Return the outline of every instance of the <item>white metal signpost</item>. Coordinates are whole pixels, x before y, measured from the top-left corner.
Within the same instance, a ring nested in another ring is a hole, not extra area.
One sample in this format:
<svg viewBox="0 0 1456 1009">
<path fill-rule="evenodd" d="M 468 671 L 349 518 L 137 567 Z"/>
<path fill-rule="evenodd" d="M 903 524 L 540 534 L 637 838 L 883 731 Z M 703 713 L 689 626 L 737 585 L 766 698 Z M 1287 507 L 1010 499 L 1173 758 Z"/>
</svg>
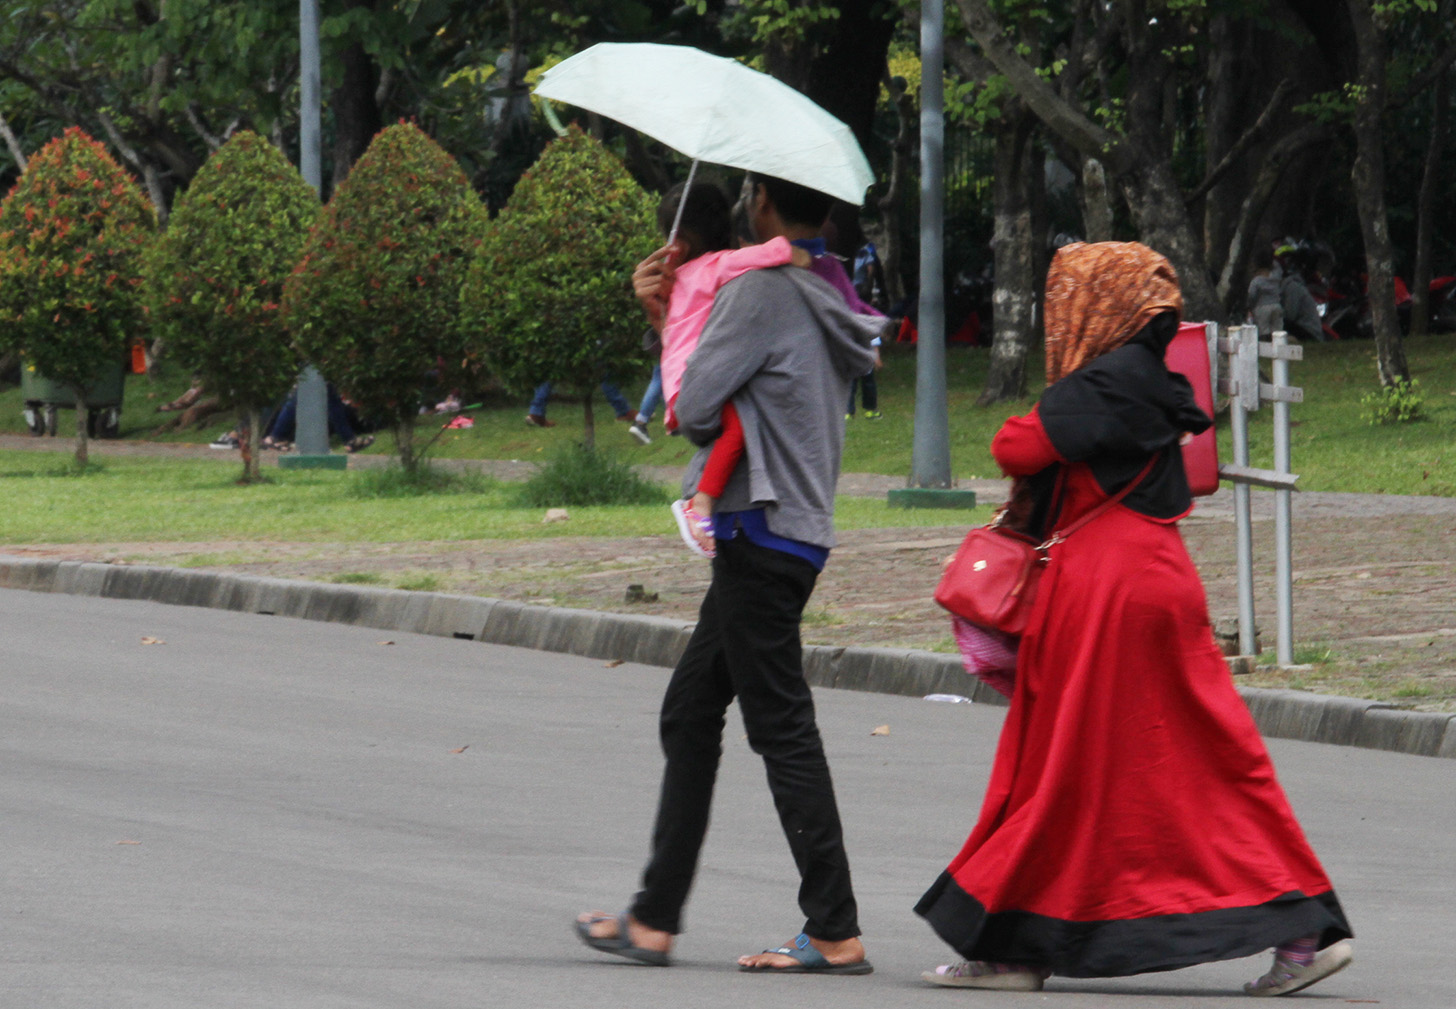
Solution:
<svg viewBox="0 0 1456 1009">
<path fill-rule="evenodd" d="M 1275 330 L 1270 341 L 1260 341 L 1256 325 L 1233 326 L 1225 337 L 1213 336 L 1218 391 L 1229 398 L 1234 462 L 1220 466 L 1220 476 L 1234 484 L 1236 532 L 1240 654 L 1248 656 L 1256 653 L 1254 607 L 1251 486 L 1258 485 L 1275 489 L 1277 643 L 1275 656 L 1280 667 L 1293 666 L 1292 569 L 1292 495 L 1299 477 L 1291 471 L 1290 430 L 1290 404 L 1303 401 L 1303 390 L 1289 385 L 1289 361 L 1302 360 L 1302 347 L 1290 343 L 1284 330 Z M 1273 404 L 1274 469 L 1262 469 L 1249 466 L 1248 414 L 1257 411 L 1266 402 Z M 1260 359 L 1272 360 L 1272 382 L 1263 382 L 1259 372 Z M 1216 327 L 1210 323 L 1209 333 L 1216 334 Z"/>
</svg>

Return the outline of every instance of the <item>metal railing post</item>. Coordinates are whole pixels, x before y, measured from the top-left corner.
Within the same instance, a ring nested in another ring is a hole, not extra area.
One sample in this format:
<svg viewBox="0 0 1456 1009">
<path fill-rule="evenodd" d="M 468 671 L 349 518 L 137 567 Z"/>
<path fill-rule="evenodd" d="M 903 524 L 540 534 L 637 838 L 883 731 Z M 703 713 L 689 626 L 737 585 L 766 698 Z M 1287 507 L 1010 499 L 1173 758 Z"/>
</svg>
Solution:
<svg viewBox="0 0 1456 1009">
<path fill-rule="evenodd" d="M 1292 493 L 1287 487 L 1275 490 L 1276 576 L 1276 601 L 1278 626 L 1277 659 L 1279 666 L 1293 666 L 1292 591 Z M 1282 330 L 1276 330 L 1272 337 L 1272 374 L 1275 397 L 1273 410 L 1274 469 L 1283 476 L 1291 475 L 1290 418 L 1290 402 L 1282 394 L 1289 386 L 1289 362 L 1283 352 L 1287 345 L 1287 334 Z"/>
</svg>

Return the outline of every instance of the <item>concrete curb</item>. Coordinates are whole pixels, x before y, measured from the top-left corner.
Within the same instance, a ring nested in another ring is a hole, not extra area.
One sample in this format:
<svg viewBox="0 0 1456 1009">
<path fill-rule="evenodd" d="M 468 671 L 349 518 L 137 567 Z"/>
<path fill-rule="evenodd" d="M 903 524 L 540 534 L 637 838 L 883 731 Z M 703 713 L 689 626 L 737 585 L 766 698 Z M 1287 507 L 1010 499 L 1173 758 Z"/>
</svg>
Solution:
<svg viewBox="0 0 1456 1009">
<path fill-rule="evenodd" d="M 211 608 L 350 624 L 378 629 L 450 637 L 664 667 L 673 666 L 685 648 L 694 625 L 680 620 L 538 606 L 488 598 L 295 581 L 257 576 L 156 567 L 0 557 L 0 587 Z M 1456 759 L 1456 715 L 1403 710 L 1386 703 L 1290 691 L 1240 687 L 1239 691 L 1264 735 Z M 958 656 L 905 649 L 809 646 L 804 649 L 806 679 L 819 686 L 913 696 L 941 693 L 968 697 L 976 703 L 1004 705 L 1006 699 L 964 672 Z"/>
</svg>

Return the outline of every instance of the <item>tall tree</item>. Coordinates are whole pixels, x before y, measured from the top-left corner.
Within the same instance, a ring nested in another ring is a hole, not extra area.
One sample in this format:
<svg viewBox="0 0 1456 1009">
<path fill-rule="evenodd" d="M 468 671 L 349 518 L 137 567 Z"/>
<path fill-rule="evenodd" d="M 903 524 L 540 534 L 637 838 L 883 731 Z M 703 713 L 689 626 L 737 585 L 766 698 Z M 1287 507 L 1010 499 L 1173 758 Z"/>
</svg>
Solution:
<svg viewBox="0 0 1456 1009">
<path fill-rule="evenodd" d="M 641 348 L 642 317 L 628 281 L 631 265 L 647 255 L 659 239 L 653 225 L 653 202 L 612 154 L 591 136 L 574 127 L 546 147 L 537 163 L 524 175 L 504 209 L 486 231 L 466 274 L 460 293 L 459 313 L 468 351 L 511 388 L 524 392 L 543 381 L 563 384 L 583 394 L 584 443 L 594 448 L 593 388 L 616 368 L 645 365 Z"/>
<path fill-rule="evenodd" d="M 1109 4 L 1078 0 L 1067 52 L 1067 70 L 1080 78 L 1100 69 L 1103 83 L 1110 79 L 1107 55 L 1114 46 L 1120 54 L 1120 94 L 1105 93 L 1104 125 L 1062 92 L 1022 53 L 1022 39 L 1007 33 L 987 0 L 957 0 L 964 24 L 986 58 L 1054 135 L 1085 157 L 1097 158 L 1122 190 L 1141 239 L 1167 256 L 1177 269 L 1190 316 L 1214 318 L 1219 308 L 1200 238 L 1187 207 L 1174 162 L 1176 57 L 1191 41 L 1190 22 L 1173 9 L 1175 5 L 1124 0 Z"/>
<path fill-rule="evenodd" d="M 1352 122 L 1358 149 L 1352 173 L 1365 250 L 1369 302 L 1375 333 L 1378 372 L 1381 384 L 1387 387 L 1410 378 L 1396 311 L 1393 246 L 1390 237 L 1385 188 L 1386 181 L 1383 120 L 1387 101 L 1385 17 L 1377 13 L 1375 0 L 1347 0 L 1347 7 L 1354 31 L 1357 51 L 1357 72 L 1354 84 L 1358 97 Z"/>
<path fill-rule="evenodd" d="M 413 124 L 401 123 L 382 130 L 324 209 L 304 246 L 302 259 L 283 285 L 282 316 L 304 354 L 368 415 L 393 426 L 400 465 L 413 474 L 419 461 L 412 438 L 423 372 L 439 361 L 447 384 L 458 375 L 463 356 L 462 339 L 456 321 L 459 289 L 483 223 L 484 209 L 455 160 Z"/>
<path fill-rule="evenodd" d="M 127 341 L 143 328 L 140 292 L 143 250 L 155 227 L 155 216 L 136 184 L 100 144 L 73 126 L 31 158 L 25 172 L 0 205 L 0 348 L 19 350 L 38 372 L 73 393 L 77 418 L 75 460 L 79 467 L 88 463 L 89 388 L 123 352 Z"/>
<path fill-rule="evenodd" d="M 948 59 L 961 78 L 977 85 L 970 102 L 959 103 L 958 116 L 994 137 L 993 184 L 991 188 L 993 209 L 994 287 L 992 298 L 993 331 L 990 366 L 978 403 L 984 405 L 1024 396 L 1026 389 L 1026 358 L 1036 337 L 1035 314 L 1038 231 L 1035 220 L 1043 173 L 1035 138 L 1036 117 L 996 69 L 968 44 L 952 37 L 945 46 Z"/>
<path fill-rule="evenodd" d="M 239 411 L 240 426 L 247 432 L 242 483 L 260 480 L 259 461 L 263 410 L 283 396 L 298 374 L 299 358 L 279 313 L 284 281 L 299 260 L 307 233 L 319 211 L 318 196 L 277 149 L 252 131 L 239 131 L 206 162 L 187 191 L 178 198 L 168 230 L 149 248 L 146 261 L 146 298 L 153 329 L 164 334 L 171 352 L 210 389 Z"/>
</svg>

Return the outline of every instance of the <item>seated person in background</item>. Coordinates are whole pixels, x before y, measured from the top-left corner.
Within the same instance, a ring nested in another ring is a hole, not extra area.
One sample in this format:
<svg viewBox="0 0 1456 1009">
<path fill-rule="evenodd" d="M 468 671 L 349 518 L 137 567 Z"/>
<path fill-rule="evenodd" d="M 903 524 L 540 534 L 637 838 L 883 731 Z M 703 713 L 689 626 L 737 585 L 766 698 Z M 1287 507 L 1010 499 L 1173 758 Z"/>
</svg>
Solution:
<svg viewBox="0 0 1456 1009">
<path fill-rule="evenodd" d="M 354 412 L 342 399 L 333 385 L 329 383 L 327 390 L 328 425 L 330 434 L 338 437 L 343 441 L 346 451 L 352 453 L 357 452 L 373 444 L 374 436 L 356 433 L 357 416 L 350 416 Z M 279 408 L 262 441 L 262 448 L 284 451 L 289 449 L 296 436 L 297 388 L 295 388 Z"/>
<path fill-rule="evenodd" d="M 1300 340 L 1322 342 L 1327 339 L 1315 300 L 1306 283 L 1298 259 L 1298 253 L 1294 246 L 1285 245 L 1274 252 L 1284 273 L 1280 287 L 1280 299 L 1286 332 Z"/>
</svg>

